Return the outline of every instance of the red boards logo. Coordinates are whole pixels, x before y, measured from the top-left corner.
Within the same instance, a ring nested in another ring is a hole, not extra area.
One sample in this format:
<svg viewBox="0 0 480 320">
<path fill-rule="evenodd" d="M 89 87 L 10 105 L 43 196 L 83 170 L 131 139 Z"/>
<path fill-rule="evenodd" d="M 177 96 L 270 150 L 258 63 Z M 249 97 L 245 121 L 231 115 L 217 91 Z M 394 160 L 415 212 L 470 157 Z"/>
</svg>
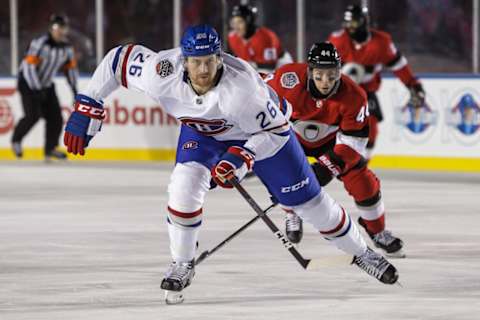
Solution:
<svg viewBox="0 0 480 320">
<path fill-rule="evenodd" d="M 3 99 L 0 98 L 0 134 L 4 134 L 8 133 L 12 128 L 13 130 L 14 123 L 14 119 L 12 110 L 7 100 Z M 0 96 L 9 96 L 15 93 L 15 88 L 11 89 L 2 89 L 4 88 L 0 89 Z"/>
</svg>

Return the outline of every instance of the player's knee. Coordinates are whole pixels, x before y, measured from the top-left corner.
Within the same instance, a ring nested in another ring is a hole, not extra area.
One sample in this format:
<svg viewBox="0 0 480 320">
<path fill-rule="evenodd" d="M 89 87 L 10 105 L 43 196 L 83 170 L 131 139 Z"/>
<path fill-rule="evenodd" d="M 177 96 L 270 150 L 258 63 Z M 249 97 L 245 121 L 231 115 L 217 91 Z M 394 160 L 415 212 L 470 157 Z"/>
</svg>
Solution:
<svg viewBox="0 0 480 320">
<path fill-rule="evenodd" d="M 312 224 L 314 228 L 322 233 L 326 237 L 334 237 L 339 236 L 348 229 L 349 220 L 348 216 L 337 202 L 329 196 L 326 192 L 322 191 L 319 195 L 306 203 L 293 208 L 296 213 L 306 222 Z"/>
<path fill-rule="evenodd" d="M 356 170 L 352 170 L 342 178 L 345 188 L 354 199 L 357 202 L 364 201 L 375 197 L 380 191 L 380 183 L 378 179 L 374 173 L 369 169 L 366 166 Z"/>
<path fill-rule="evenodd" d="M 195 226 L 201 223 L 202 208 L 205 195 L 210 186 L 210 173 L 207 168 L 198 163 L 191 162 L 187 163 L 180 163 L 176 165 L 171 176 L 171 180 L 168 189 L 169 194 L 168 207 L 168 215 L 170 223 L 176 223 L 183 226 Z"/>
<path fill-rule="evenodd" d="M 210 187 L 210 173 L 208 169 L 199 163 L 191 162 L 186 163 L 177 163 L 172 173 L 170 183 L 168 187 L 169 198 L 168 205 L 173 209 L 184 212 L 190 212 L 198 210 L 203 204 L 205 195 Z"/>
</svg>

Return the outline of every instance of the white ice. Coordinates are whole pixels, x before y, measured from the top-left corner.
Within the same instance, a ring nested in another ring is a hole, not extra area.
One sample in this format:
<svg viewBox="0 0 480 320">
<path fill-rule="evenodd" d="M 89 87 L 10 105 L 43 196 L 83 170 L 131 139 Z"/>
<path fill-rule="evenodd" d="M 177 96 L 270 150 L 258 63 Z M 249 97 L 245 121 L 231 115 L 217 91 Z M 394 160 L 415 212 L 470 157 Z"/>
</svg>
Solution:
<svg viewBox="0 0 480 320">
<path fill-rule="evenodd" d="M 170 261 L 165 221 L 166 191 L 171 166 L 158 164 L 67 163 L 53 164 L 20 162 L 0 163 L 0 320 L 110 319 L 193 319 L 242 319 L 338 319 L 358 320 L 367 319 L 442 319 L 449 320 L 480 319 L 480 175 L 379 171 L 387 212 L 387 227 L 405 240 L 407 258 L 392 260 L 399 270 L 402 287 L 383 285 L 354 266 L 340 267 L 317 271 L 304 271 L 282 246 L 262 221 L 258 221 L 242 234 L 199 265 L 193 283 L 186 291 L 185 304 L 175 306 L 166 306 L 159 285 L 165 270 Z M 234 190 L 213 190 L 207 197 L 201 234 L 199 253 L 214 246 L 252 217 L 254 213 Z M 318 258 L 338 253 L 335 249 L 307 226 L 299 249 L 305 256 Z M 333 182 L 327 189 L 357 219 L 353 203 L 339 182 Z M 243 184 L 263 206 L 267 206 L 269 199 L 256 178 Z M 283 214 L 277 209 L 270 214 L 277 224 L 283 230 Z"/>
</svg>

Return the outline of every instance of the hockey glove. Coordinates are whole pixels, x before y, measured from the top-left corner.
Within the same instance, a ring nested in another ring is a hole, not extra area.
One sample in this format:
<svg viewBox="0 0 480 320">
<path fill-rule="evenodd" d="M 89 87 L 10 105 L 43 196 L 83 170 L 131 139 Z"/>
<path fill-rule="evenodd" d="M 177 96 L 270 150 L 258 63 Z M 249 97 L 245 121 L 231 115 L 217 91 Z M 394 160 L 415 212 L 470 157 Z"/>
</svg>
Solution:
<svg viewBox="0 0 480 320">
<path fill-rule="evenodd" d="M 410 98 L 409 103 L 410 104 L 416 109 L 422 108 L 425 102 L 425 93 L 423 89 L 423 86 L 419 83 L 417 83 L 409 87 L 410 94 Z"/>
<path fill-rule="evenodd" d="M 97 101 L 87 96 L 79 94 L 75 98 L 74 111 L 69 118 L 66 125 L 64 137 L 64 143 L 69 153 L 84 155 L 85 153 L 85 149 L 94 135 L 100 131 L 102 123 L 106 114 L 102 102 Z"/>
<path fill-rule="evenodd" d="M 323 165 L 324 164 L 320 162 L 316 162 L 311 165 L 311 166 L 320 185 L 323 187 L 330 183 L 333 178 L 332 172 L 329 170 L 327 166 Z"/>
<path fill-rule="evenodd" d="M 241 180 L 253 166 L 255 156 L 254 153 L 244 148 L 237 146 L 233 146 L 228 148 L 227 152 L 224 153 L 220 161 L 213 167 L 211 171 L 212 177 L 215 183 L 224 188 L 232 188 L 233 186 L 228 183 L 228 179 L 232 178 L 234 176 L 239 180 Z"/>
<path fill-rule="evenodd" d="M 350 147 L 344 144 L 336 144 L 333 150 L 329 150 L 318 158 L 318 167 L 314 170 L 318 178 L 323 175 L 328 171 L 330 172 L 331 176 L 339 178 L 345 174 L 353 168 L 365 162 L 362 156 L 356 151 Z M 323 181 L 319 181 L 320 183 Z M 318 174 L 321 173 L 322 175 Z"/>
</svg>

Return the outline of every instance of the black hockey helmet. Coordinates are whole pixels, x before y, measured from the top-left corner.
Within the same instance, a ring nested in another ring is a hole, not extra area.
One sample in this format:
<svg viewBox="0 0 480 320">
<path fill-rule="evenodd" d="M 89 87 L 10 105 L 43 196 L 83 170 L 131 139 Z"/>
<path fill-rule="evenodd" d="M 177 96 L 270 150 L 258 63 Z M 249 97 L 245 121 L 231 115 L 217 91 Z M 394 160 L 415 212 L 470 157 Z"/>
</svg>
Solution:
<svg viewBox="0 0 480 320">
<path fill-rule="evenodd" d="M 310 69 L 317 68 L 336 68 L 340 69 L 341 64 L 341 60 L 339 55 L 335 47 L 332 43 L 328 42 L 321 42 L 313 44 L 308 53 L 307 59 L 308 65 Z"/>
<path fill-rule="evenodd" d="M 52 27 L 55 25 L 57 25 L 61 27 L 68 27 L 69 23 L 69 20 L 67 16 L 62 14 L 52 14 L 50 17 L 49 22 L 49 26 Z"/>
<path fill-rule="evenodd" d="M 247 26 L 254 25 L 257 11 L 257 8 L 249 5 L 235 5 L 232 10 L 231 17 L 242 17 L 245 21 L 247 25 Z"/>
<path fill-rule="evenodd" d="M 368 9 L 359 5 L 348 5 L 344 13 L 343 25 L 353 39 L 358 42 L 364 42 L 368 37 L 369 33 L 368 29 L 369 25 L 369 20 Z"/>
</svg>

